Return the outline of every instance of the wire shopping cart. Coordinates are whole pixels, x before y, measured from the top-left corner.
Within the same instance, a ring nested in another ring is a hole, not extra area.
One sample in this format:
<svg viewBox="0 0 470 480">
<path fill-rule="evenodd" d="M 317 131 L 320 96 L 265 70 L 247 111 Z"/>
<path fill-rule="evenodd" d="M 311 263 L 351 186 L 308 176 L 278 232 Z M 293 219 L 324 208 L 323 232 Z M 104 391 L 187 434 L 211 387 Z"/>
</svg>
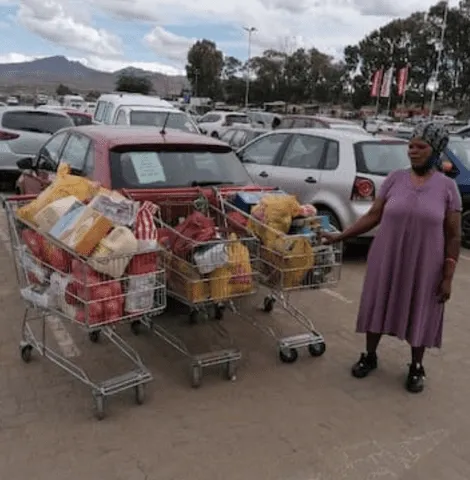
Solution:
<svg viewBox="0 0 470 480">
<path fill-rule="evenodd" d="M 21 358 L 28 364 L 32 359 L 33 351 L 46 358 L 89 387 L 95 400 L 96 415 L 98 419 L 104 418 L 106 397 L 134 388 L 136 403 L 141 404 L 144 400 L 144 385 L 154 379 L 137 352 L 115 332 L 115 326 L 120 323 L 160 313 L 166 308 L 166 294 L 164 264 L 160 259 L 161 251 L 153 250 L 142 252 L 132 258 L 128 255 L 103 257 L 81 257 L 50 236 L 40 232 L 32 225 L 20 219 L 16 214 L 18 209 L 33 199 L 19 196 L 4 199 L 14 260 L 21 296 L 25 303 L 25 311 L 22 324 L 22 339 L 20 343 Z M 72 322 L 87 332 L 91 341 L 97 343 L 102 335 L 133 365 L 132 370 L 100 381 L 93 380 L 86 370 L 60 353 L 48 340 L 47 329 L 48 321 L 58 319 Z M 142 257 L 148 262 L 149 256 L 156 261 L 150 275 L 137 276 L 126 273 L 129 262 L 138 262 Z"/>
<path fill-rule="evenodd" d="M 252 263 L 259 258 L 259 241 L 248 230 L 212 205 L 198 189 L 192 189 L 186 193 L 178 192 L 159 197 L 156 193 L 152 199 L 160 208 L 155 220 L 159 228 L 159 243 L 165 247 L 165 266 L 167 278 L 167 292 L 168 296 L 189 307 L 189 324 L 208 323 L 216 332 L 224 345 L 219 344 L 205 353 L 194 353 L 194 349 L 189 346 L 187 341 L 171 331 L 171 327 L 164 327 L 161 321 L 146 324 L 154 333 L 190 360 L 191 383 L 193 387 L 200 387 L 202 380 L 203 370 L 207 367 L 222 365 L 227 379 L 235 379 L 237 364 L 241 357 L 241 352 L 235 346 L 230 334 L 220 321 L 223 317 L 226 309 L 235 312 L 239 312 L 233 300 L 255 294 L 257 283 L 254 279 L 258 272 L 251 268 Z M 197 235 L 195 240 L 185 228 L 184 219 L 196 218 L 201 224 L 193 226 L 193 233 Z"/>
<path fill-rule="evenodd" d="M 312 357 L 322 356 L 326 349 L 324 337 L 316 329 L 312 320 L 292 303 L 290 296 L 291 292 L 308 289 L 332 288 L 339 283 L 342 261 L 342 245 L 324 246 L 321 241 L 321 218 L 316 219 L 316 227 L 310 234 L 290 235 L 274 230 L 252 216 L 234 206 L 233 202 L 236 192 L 231 189 L 227 191 L 215 190 L 221 211 L 234 210 L 245 219 L 245 225 L 261 240 L 260 253 L 260 260 L 257 264 L 259 271 L 259 280 L 271 291 L 263 300 L 263 310 L 268 313 L 273 310 L 276 302 L 297 323 L 301 325 L 305 332 L 293 335 L 285 336 L 271 324 L 267 325 L 252 316 L 243 315 L 242 319 L 249 320 L 251 324 L 277 341 L 280 360 L 285 363 L 294 363 L 298 357 L 298 349 L 307 348 Z M 269 246 L 265 244 L 267 238 Z M 328 227 L 331 232 L 333 227 Z"/>
</svg>

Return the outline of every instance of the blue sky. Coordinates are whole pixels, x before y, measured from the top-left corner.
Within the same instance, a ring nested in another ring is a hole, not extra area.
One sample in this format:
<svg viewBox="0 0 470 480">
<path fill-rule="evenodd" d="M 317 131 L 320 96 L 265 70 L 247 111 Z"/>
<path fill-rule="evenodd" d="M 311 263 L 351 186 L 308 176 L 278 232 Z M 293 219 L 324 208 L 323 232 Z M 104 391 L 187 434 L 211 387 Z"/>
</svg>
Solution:
<svg viewBox="0 0 470 480">
<path fill-rule="evenodd" d="M 196 39 L 205 38 L 213 40 L 226 55 L 233 55 L 245 61 L 247 54 L 247 36 L 243 26 L 254 26 L 257 30 L 253 35 L 252 53 L 256 55 L 268 48 L 288 50 L 314 46 L 328 54 L 340 57 L 344 46 L 358 41 L 367 33 L 397 16 L 404 16 L 417 9 L 426 9 L 435 2 L 431 0 L 407 0 L 405 7 L 392 0 L 263 0 L 182 0 L 0 0 L 0 30 L 3 40 L 0 44 L 0 63 L 21 61 L 52 55 L 63 55 L 98 69 L 112 71 L 130 65 L 171 74 L 183 72 L 188 48 Z"/>
</svg>

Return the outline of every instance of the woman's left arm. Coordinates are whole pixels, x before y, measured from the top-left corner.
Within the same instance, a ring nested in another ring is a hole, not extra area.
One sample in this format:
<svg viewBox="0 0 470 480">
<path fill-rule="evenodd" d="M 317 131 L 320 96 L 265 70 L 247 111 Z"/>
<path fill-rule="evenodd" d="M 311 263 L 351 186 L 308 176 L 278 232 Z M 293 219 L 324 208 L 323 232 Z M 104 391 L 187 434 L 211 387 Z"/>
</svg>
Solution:
<svg viewBox="0 0 470 480">
<path fill-rule="evenodd" d="M 461 241 L 461 211 L 449 210 L 446 215 L 445 220 L 445 253 L 444 276 L 444 280 L 451 281 L 454 275 L 457 262 L 459 258 Z"/>
</svg>

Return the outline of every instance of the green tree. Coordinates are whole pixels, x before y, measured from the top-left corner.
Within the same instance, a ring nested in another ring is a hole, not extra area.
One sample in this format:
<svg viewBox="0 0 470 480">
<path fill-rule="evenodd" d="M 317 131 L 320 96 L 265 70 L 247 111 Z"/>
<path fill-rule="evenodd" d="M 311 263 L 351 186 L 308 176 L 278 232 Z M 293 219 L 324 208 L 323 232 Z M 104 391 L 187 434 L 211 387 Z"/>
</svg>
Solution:
<svg viewBox="0 0 470 480">
<path fill-rule="evenodd" d="M 219 50 L 214 42 L 204 39 L 195 43 L 189 50 L 187 56 L 186 73 L 194 94 L 201 97 L 208 97 L 214 100 L 221 98 L 222 94 L 222 74 L 224 67 L 224 58 L 223 53 Z"/>
<path fill-rule="evenodd" d="M 144 95 L 148 95 L 152 92 L 153 86 L 151 80 L 147 77 L 131 75 L 132 74 L 121 74 L 118 78 L 116 82 L 116 90 L 120 92 L 135 93 L 139 93 Z"/>
<path fill-rule="evenodd" d="M 66 95 L 70 95 L 72 94 L 72 90 L 67 86 L 61 83 L 58 86 L 56 89 L 56 94 L 61 97 Z"/>
</svg>

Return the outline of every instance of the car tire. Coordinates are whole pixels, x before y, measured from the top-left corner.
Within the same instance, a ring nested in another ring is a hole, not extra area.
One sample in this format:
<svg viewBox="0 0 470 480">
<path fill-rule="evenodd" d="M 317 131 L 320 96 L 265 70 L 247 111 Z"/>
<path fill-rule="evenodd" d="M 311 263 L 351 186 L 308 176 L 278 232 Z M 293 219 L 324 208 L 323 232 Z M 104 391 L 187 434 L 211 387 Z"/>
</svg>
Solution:
<svg viewBox="0 0 470 480">
<path fill-rule="evenodd" d="M 461 220 L 462 237 L 462 241 L 461 242 L 463 247 L 469 249 L 470 249 L 470 209 L 464 209 Z"/>
<path fill-rule="evenodd" d="M 215 131 L 211 133 L 211 137 L 214 138 L 218 139 L 219 137 L 218 133 Z"/>
</svg>

